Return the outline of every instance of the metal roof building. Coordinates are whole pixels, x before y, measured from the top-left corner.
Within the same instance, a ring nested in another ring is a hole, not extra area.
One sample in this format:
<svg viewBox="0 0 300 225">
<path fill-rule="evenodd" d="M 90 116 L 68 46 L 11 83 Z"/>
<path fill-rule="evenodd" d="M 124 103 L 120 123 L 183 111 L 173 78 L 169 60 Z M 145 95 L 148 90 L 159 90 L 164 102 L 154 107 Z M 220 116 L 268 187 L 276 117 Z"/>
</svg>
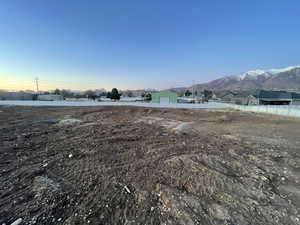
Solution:
<svg viewBox="0 0 300 225">
<path fill-rule="evenodd" d="M 168 104 L 173 103 L 177 103 L 177 94 L 173 92 L 169 91 L 160 91 L 158 92 L 152 93 L 152 98 L 151 102 L 153 103 Z"/>
</svg>

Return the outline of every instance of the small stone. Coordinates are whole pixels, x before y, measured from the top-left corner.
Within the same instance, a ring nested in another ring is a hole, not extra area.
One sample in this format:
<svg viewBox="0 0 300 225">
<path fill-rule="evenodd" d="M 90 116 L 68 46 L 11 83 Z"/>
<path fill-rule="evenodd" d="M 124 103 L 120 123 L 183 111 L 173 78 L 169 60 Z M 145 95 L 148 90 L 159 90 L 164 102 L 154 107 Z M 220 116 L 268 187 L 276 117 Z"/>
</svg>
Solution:
<svg viewBox="0 0 300 225">
<path fill-rule="evenodd" d="M 126 186 L 124 186 L 125 190 L 129 193 L 131 193 L 128 187 Z"/>
<path fill-rule="evenodd" d="M 69 154 L 68 157 L 71 158 L 74 156 L 71 154 Z"/>
<path fill-rule="evenodd" d="M 213 204 L 209 210 L 212 216 L 213 216 L 218 219 L 223 220 L 225 220 L 229 218 L 229 215 L 227 209 L 221 206 L 222 205 Z"/>
</svg>

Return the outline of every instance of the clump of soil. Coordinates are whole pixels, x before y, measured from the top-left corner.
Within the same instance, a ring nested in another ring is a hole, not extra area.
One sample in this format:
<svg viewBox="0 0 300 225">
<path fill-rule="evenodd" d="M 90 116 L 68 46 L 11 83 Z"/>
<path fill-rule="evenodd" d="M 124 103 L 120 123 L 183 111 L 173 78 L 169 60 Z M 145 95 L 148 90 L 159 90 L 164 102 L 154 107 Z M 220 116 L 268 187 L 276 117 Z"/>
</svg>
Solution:
<svg viewBox="0 0 300 225">
<path fill-rule="evenodd" d="M 245 113 L 229 110 L 154 109 L 130 107 L 0 107 L 0 216 L 0 223 L 10 224 L 20 218 L 23 224 L 163 224 L 254 224 L 258 225 L 279 224 L 300 224 L 299 145 L 300 121 L 296 119 Z M 63 121 L 70 121 L 63 125 L 43 121 Z"/>
</svg>

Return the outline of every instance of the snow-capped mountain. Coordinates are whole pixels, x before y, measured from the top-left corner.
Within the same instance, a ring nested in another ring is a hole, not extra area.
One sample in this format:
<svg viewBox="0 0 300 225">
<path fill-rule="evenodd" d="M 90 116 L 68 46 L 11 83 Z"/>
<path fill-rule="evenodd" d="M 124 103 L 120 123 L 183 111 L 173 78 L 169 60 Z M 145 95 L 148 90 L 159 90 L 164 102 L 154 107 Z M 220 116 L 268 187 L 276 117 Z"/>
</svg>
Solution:
<svg viewBox="0 0 300 225">
<path fill-rule="evenodd" d="M 207 83 L 195 85 L 199 89 L 259 89 L 300 89 L 300 66 L 292 66 L 284 68 L 279 69 L 261 70 L 254 70 L 234 75 L 227 76 Z"/>
</svg>

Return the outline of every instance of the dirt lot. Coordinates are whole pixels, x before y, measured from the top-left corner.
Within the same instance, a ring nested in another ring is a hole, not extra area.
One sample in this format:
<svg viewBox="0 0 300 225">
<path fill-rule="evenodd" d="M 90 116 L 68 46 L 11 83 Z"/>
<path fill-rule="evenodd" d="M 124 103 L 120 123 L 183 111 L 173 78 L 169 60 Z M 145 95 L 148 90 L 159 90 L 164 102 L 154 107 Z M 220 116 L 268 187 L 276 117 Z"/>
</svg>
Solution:
<svg viewBox="0 0 300 225">
<path fill-rule="evenodd" d="M 0 224 L 10 224 L 19 218 L 23 220 L 21 224 L 126 224 L 201 224 L 205 225 L 216 224 L 240 225 L 247 224 L 263 225 L 274 224 L 300 224 L 300 120 L 298 119 L 226 110 L 210 110 L 158 109 L 131 107 L 4 107 L 0 108 Z"/>
</svg>

